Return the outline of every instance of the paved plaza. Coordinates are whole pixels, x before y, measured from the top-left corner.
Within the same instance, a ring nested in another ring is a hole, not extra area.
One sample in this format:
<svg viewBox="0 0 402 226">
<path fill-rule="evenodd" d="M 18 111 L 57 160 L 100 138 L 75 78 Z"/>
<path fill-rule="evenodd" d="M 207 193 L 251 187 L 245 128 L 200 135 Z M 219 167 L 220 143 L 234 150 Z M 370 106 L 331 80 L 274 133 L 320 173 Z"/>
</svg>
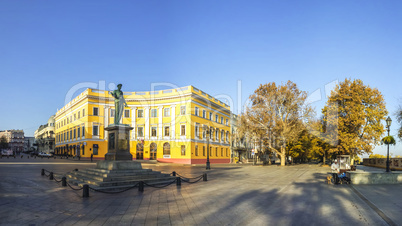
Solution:
<svg viewBox="0 0 402 226">
<path fill-rule="evenodd" d="M 402 185 L 329 185 L 324 182 L 329 168 L 316 165 L 298 165 L 282 167 L 276 166 L 259 166 L 232 164 L 212 165 L 212 170 L 206 171 L 204 166 L 187 166 L 143 163 L 143 167 L 168 173 L 175 171 L 184 176 L 193 177 L 208 172 L 208 182 L 203 181 L 193 184 L 183 183 L 180 188 L 174 184 L 164 188 L 145 187 L 144 193 L 134 189 L 119 194 L 107 194 L 90 191 L 90 198 L 82 198 L 82 191 L 75 191 L 40 175 L 41 168 L 60 174 L 76 169 L 95 167 L 95 163 L 68 159 L 8 159 L 2 158 L 0 162 L 0 225 L 7 225 L 402 225 Z"/>
</svg>

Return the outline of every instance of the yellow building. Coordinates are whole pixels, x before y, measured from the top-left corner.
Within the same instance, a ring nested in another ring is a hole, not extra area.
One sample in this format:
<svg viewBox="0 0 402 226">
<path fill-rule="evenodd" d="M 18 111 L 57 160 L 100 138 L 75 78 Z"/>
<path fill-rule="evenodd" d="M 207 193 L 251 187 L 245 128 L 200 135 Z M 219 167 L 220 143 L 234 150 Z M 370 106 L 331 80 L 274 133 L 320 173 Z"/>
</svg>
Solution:
<svg viewBox="0 0 402 226">
<path fill-rule="evenodd" d="M 208 151 L 206 146 L 210 146 L 209 157 L 211 163 L 230 163 L 230 107 L 226 104 L 192 86 L 187 86 L 181 88 L 148 92 L 124 92 L 124 96 L 128 105 L 125 110 L 120 123 L 127 124 L 134 128 L 130 133 L 130 151 L 134 159 L 153 159 L 162 162 L 193 164 L 205 163 Z M 92 89 L 87 89 L 56 112 L 55 119 L 56 148 L 55 153 L 61 155 L 80 156 L 88 159 L 93 154 L 94 159 L 103 159 L 107 151 L 107 142 L 108 132 L 103 129 L 114 122 L 114 99 L 108 91 Z M 206 135 L 207 130 L 211 131 L 209 140 Z"/>
</svg>

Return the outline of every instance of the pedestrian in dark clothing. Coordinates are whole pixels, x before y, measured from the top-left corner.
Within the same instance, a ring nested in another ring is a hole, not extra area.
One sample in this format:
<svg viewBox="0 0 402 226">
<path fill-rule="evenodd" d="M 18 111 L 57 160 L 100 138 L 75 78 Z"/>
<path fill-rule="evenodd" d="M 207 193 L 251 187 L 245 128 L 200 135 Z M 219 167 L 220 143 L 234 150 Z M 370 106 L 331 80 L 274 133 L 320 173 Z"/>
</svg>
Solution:
<svg viewBox="0 0 402 226">
<path fill-rule="evenodd" d="M 92 163 L 93 160 L 93 154 L 91 152 L 91 154 L 90 158 Z"/>
</svg>

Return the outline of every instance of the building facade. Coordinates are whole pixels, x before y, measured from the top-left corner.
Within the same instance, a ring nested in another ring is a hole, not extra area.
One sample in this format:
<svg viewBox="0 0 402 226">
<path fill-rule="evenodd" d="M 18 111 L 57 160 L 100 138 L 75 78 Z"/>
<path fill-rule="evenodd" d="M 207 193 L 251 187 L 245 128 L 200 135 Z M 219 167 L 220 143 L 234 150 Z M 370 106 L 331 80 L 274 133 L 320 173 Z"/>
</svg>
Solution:
<svg viewBox="0 0 402 226">
<path fill-rule="evenodd" d="M 130 133 L 130 151 L 134 159 L 155 160 L 162 162 L 166 162 L 190 164 L 198 164 L 205 163 L 208 153 L 211 163 L 230 163 L 230 107 L 226 104 L 192 86 L 174 89 L 144 92 L 124 92 L 124 97 L 128 105 L 125 109 L 120 123 L 129 125 L 134 128 Z M 103 129 L 114 122 L 114 100 L 109 91 L 88 89 L 72 100 L 55 114 L 56 154 L 86 157 L 92 156 L 102 160 L 107 152 L 108 132 Z M 208 139 L 206 131 L 210 132 Z"/>
<path fill-rule="evenodd" d="M 34 151 L 37 149 L 34 147 L 35 137 L 24 137 L 24 150 L 22 151 L 26 152 L 30 151 Z"/>
<path fill-rule="evenodd" d="M 22 130 L 6 130 L 4 131 L 0 131 L 0 137 L 5 137 L 8 143 L 9 149 L 10 149 L 16 154 L 17 154 L 23 151 L 24 147 L 24 131 Z"/>
<path fill-rule="evenodd" d="M 48 120 L 47 124 L 42 125 L 36 130 L 34 134 L 35 140 L 35 144 L 34 144 L 37 148 L 37 152 L 42 152 L 47 153 L 54 152 L 55 144 L 55 134 L 54 136 L 55 130 L 55 124 L 54 115 L 52 115 Z"/>
</svg>

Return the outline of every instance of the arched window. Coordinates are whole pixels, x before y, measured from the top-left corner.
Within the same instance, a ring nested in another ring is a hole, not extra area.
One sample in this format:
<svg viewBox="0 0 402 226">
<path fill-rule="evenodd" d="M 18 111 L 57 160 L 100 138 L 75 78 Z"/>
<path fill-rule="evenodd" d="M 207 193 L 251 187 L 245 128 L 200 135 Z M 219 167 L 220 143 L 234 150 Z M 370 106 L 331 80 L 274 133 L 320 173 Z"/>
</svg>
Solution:
<svg viewBox="0 0 402 226">
<path fill-rule="evenodd" d="M 166 141 L 163 145 L 163 155 L 170 155 L 170 144 L 167 142 Z"/>
</svg>

